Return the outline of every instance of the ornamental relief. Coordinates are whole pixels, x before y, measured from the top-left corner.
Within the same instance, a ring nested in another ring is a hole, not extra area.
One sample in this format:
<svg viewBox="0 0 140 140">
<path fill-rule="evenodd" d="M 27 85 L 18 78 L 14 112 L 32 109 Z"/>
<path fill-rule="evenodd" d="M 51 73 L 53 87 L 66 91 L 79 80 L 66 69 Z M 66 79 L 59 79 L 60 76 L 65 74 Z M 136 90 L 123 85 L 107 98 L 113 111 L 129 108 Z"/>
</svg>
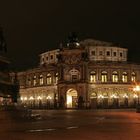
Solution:
<svg viewBox="0 0 140 140">
<path fill-rule="evenodd" d="M 77 56 L 75 55 L 71 56 L 64 56 L 63 59 L 66 64 L 76 64 L 80 62 L 81 60 L 81 59 L 80 55 Z"/>
</svg>

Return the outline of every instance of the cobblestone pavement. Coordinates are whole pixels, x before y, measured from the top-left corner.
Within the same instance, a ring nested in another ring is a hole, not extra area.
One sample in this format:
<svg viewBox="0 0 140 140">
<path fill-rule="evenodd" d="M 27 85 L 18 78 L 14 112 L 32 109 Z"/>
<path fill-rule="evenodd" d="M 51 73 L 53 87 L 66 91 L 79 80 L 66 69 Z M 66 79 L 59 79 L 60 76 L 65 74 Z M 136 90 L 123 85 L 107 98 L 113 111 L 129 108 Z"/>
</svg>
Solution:
<svg viewBox="0 0 140 140">
<path fill-rule="evenodd" d="M 17 115 L 18 113 L 14 111 L 0 111 L 0 134 L 1 140 L 57 140 L 113 140 L 140 140 L 140 113 L 136 113 L 135 110 L 34 110 L 36 111 L 32 111 L 35 116 L 40 116 L 36 118 L 20 119 Z"/>
</svg>

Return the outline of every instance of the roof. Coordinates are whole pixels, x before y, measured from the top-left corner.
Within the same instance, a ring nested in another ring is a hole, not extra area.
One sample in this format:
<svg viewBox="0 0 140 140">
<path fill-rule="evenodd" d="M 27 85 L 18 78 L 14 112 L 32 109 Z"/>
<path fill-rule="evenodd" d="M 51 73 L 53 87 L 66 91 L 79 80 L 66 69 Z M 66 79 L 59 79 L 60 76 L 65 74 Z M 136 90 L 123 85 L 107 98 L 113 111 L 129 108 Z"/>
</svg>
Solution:
<svg viewBox="0 0 140 140">
<path fill-rule="evenodd" d="M 80 44 L 84 46 L 114 46 L 114 44 L 110 42 L 106 42 L 93 39 L 85 39 L 87 40 L 80 41 Z"/>
</svg>

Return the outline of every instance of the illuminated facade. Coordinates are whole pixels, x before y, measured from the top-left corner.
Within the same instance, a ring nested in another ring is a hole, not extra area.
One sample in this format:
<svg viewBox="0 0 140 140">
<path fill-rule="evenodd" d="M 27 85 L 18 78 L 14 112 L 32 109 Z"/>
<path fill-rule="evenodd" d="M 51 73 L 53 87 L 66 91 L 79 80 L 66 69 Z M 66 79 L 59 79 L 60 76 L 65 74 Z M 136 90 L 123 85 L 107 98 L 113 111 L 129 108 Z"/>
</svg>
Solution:
<svg viewBox="0 0 140 140">
<path fill-rule="evenodd" d="M 87 39 L 77 43 L 77 40 L 73 40 L 58 49 L 50 51 L 40 54 L 40 64 L 37 68 L 31 69 L 18 73 L 18 77 L 20 84 L 20 91 L 21 103 L 26 105 L 32 108 L 94 108 L 123 108 L 134 107 L 138 104 L 139 100 L 139 93 L 133 90 L 136 83 L 140 81 L 140 65 L 127 62 L 127 49 L 118 47 L 110 43 L 91 39 Z"/>
</svg>

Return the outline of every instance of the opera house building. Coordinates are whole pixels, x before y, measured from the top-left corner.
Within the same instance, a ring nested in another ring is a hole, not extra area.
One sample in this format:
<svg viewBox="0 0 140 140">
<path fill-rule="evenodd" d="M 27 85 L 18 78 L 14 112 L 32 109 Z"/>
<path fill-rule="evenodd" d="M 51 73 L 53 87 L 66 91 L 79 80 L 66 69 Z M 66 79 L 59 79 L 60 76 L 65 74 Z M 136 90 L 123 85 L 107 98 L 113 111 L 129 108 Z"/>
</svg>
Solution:
<svg viewBox="0 0 140 140">
<path fill-rule="evenodd" d="M 25 105 L 31 108 L 37 108 L 48 109 L 59 108 L 63 109 L 76 108 L 89 108 L 93 109 L 100 108 L 132 108 L 136 107 L 139 103 L 139 97 L 140 89 L 138 85 L 136 84 L 140 82 L 140 65 L 138 64 L 128 62 L 127 59 L 128 49 L 117 46 L 115 44 L 96 40 L 90 39 L 83 40 L 79 42 L 73 39 L 68 42 L 67 44 L 59 46 L 58 49 L 51 50 L 43 53 L 39 55 L 40 59 L 40 64 L 35 68 L 24 71 L 18 72 L 18 78 L 20 85 L 20 102 Z"/>
</svg>

